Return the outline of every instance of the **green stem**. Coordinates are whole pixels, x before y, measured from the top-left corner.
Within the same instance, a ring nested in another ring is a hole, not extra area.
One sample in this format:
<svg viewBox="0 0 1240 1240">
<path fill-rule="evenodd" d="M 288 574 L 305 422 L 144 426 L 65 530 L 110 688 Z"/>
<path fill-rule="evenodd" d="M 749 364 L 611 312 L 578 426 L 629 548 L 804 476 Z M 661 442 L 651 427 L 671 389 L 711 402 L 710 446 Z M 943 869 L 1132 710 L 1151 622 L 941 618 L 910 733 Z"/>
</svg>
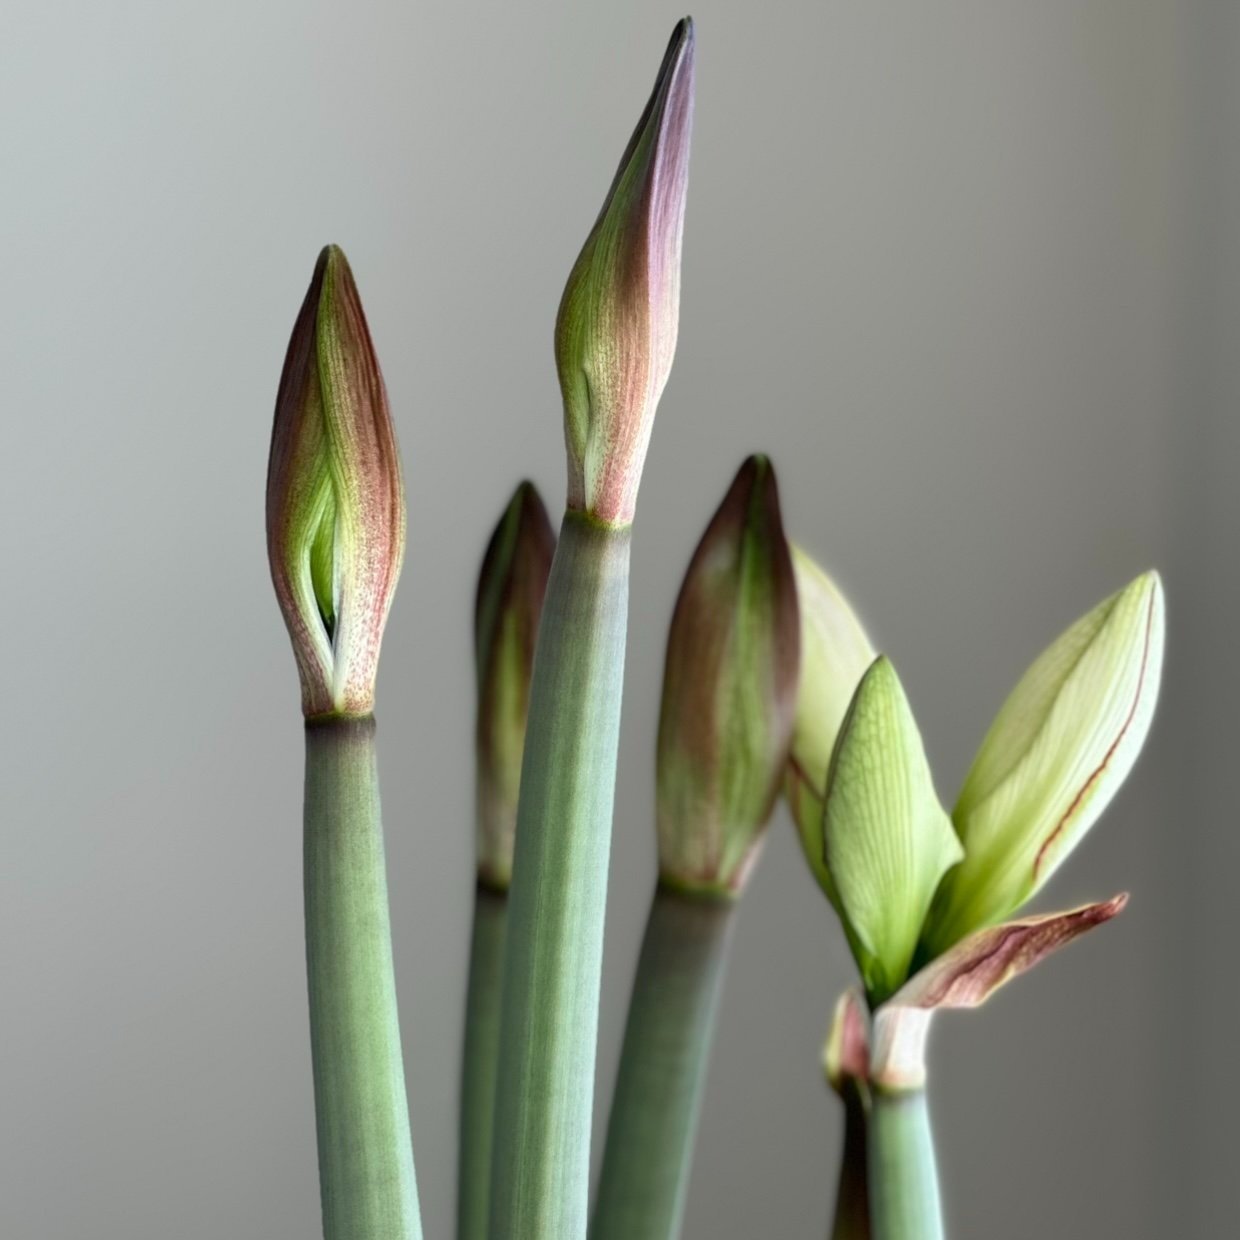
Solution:
<svg viewBox="0 0 1240 1240">
<path fill-rule="evenodd" d="M 844 1139 L 837 1190 L 835 1215 L 830 1240 L 871 1240 L 870 1211 L 868 1191 L 866 1108 L 856 1081 L 845 1081 L 842 1087 L 842 1100 L 845 1112 Z"/>
<path fill-rule="evenodd" d="M 508 912 L 506 897 L 479 884 L 476 893 L 469 969 L 460 1110 L 457 1222 L 457 1240 L 484 1240 L 487 1234 L 494 1104 L 498 1063 L 503 954 Z"/>
<path fill-rule="evenodd" d="M 943 1240 L 943 1228 L 934 1148 L 924 1088 L 894 1090 L 875 1087 L 871 1095 L 868 1150 L 872 1232 L 875 1240 Z"/>
<path fill-rule="evenodd" d="M 402 1059 L 393 968 L 373 719 L 314 722 L 306 728 L 304 871 L 308 988 L 324 1240 L 420 1240 L 421 1232 Z"/>
<path fill-rule="evenodd" d="M 655 890 L 631 996 L 621 1058 L 614 1093 L 591 1233 L 592 1240 L 671 1240 L 680 1233 L 702 1092 L 730 938 L 733 905 L 729 900 L 676 893 L 660 885 Z"/>
<path fill-rule="evenodd" d="M 630 530 L 601 528 L 577 513 L 565 515 L 547 589 L 537 643 L 521 780 L 504 983 L 490 1219 L 491 1240 L 579 1240 L 586 1235 L 591 1119 L 606 890 L 620 715 L 628 593 Z"/>
</svg>

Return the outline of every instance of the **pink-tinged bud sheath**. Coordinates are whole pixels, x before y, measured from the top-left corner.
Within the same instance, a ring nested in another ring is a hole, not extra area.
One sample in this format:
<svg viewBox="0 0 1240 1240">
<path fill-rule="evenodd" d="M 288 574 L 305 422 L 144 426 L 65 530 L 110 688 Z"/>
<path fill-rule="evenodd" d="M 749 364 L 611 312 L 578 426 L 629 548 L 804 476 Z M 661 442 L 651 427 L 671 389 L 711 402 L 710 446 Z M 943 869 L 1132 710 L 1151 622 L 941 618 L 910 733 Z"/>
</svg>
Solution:
<svg viewBox="0 0 1240 1240">
<path fill-rule="evenodd" d="M 475 645 L 477 684 L 476 747 L 477 777 L 477 863 L 479 879 L 497 890 L 507 890 L 511 877 L 517 808 L 536 638 L 556 540 L 542 500 L 532 482 L 521 482 L 490 538 L 480 573 L 475 606 Z"/>
<path fill-rule="evenodd" d="M 798 607 L 791 555 L 783 530 L 775 473 L 766 458 L 753 456 L 743 464 L 694 553 L 676 604 L 668 637 L 657 753 L 657 814 L 661 877 L 671 886 L 729 894 L 740 889 L 754 861 L 781 784 L 795 715 L 800 656 Z"/>
<path fill-rule="evenodd" d="M 382 377 L 357 289 L 343 251 L 331 245 L 322 251 L 290 340 L 277 397 L 268 470 L 266 516 L 269 563 L 279 604 L 289 631 L 301 679 L 305 717 L 366 716 L 372 711 L 381 639 L 400 570 L 405 540 L 405 502 L 399 455 Z"/>
<path fill-rule="evenodd" d="M 567 281 L 556 320 L 555 351 L 564 405 L 568 468 L 568 506 L 608 525 L 627 525 L 632 521 L 638 487 L 657 405 L 670 372 L 677 339 L 682 236 L 693 107 L 694 33 L 691 18 L 683 19 L 673 33 L 650 98 L 620 162 L 605 203 Z"/>
</svg>

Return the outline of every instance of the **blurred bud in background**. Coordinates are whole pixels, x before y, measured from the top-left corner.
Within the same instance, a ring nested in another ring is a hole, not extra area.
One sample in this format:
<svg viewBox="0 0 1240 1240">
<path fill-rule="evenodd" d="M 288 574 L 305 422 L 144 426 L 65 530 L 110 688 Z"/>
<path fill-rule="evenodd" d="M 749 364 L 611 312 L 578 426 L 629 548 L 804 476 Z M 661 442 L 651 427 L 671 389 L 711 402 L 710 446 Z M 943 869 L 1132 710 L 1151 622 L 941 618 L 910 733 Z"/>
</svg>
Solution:
<svg viewBox="0 0 1240 1240">
<path fill-rule="evenodd" d="M 821 887 L 830 890 L 822 850 L 823 803 L 828 769 L 836 738 L 857 685 L 877 654 L 847 601 L 821 567 L 804 551 L 794 544 L 792 551 L 801 627 L 801 669 L 794 730 L 784 789 L 808 863 Z"/>
<path fill-rule="evenodd" d="M 532 482 L 520 483 L 489 540 L 479 577 L 474 622 L 477 695 L 476 730 L 476 763 L 477 863 L 479 880 L 496 890 L 507 890 L 511 877 L 516 818 L 536 638 L 556 540 L 542 500 Z"/>
</svg>

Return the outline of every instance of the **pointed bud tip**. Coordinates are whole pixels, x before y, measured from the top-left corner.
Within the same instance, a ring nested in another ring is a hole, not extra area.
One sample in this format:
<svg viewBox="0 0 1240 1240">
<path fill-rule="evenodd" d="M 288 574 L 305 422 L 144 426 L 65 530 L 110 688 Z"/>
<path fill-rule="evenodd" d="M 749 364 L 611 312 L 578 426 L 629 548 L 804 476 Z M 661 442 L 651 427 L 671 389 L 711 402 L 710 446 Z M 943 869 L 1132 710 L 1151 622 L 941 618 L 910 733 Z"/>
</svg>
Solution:
<svg viewBox="0 0 1240 1240">
<path fill-rule="evenodd" d="M 317 285 L 321 292 L 341 280 L 347 281 L 349 285 L 354 285 L 354 279 L 346 254 L 338 244 L 328 243 L 321 250 L 316 261 L 312 285 Z"/>
<path fill-rule="evenodd" d="M 758 453 L 746 458 L 738 470 L 703 539 L 711 535 L 736 538 L 747 532 L 757 534 L 768 527 L 776 538 L 784 538 L 777 477 L 769 458 Z M 787 552 L 791 571 L 791 547 Z"/>
<path fill-rule="evenodd" d="M 497 616 L 488 618 L 483 615 L 490 592 L 495 592 L 497 603 L 508 595 L 512 588 L 530 584 L 518 575 L 524 574 L 536 583 L 540 603 L 556 542 L 556 536 L 540 494 L 534 483 L 526 478 L 516 487 L 488 540 L 479 574 L 475 603 L 475 629 L 486 628 L 497 621 Z"/>
<path fill-rule="evenodd" d="M 773 488 L 777 486 L 770 458 L 764 454 L 755 453 L 749 455 L 741 465 L 734 481 L 734 486 L 744 486 L 750 489 L 766 486 Z"/>
</svg>

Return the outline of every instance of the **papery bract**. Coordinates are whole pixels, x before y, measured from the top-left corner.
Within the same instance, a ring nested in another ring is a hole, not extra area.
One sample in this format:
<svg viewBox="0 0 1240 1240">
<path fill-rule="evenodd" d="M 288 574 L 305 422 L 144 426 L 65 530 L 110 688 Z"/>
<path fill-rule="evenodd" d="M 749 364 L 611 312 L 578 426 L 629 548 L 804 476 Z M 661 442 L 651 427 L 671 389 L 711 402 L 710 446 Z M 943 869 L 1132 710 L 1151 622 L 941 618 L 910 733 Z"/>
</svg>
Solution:
<svg viewBox="0 0 1240 1240">
<path fill-rule="evenodd" d="M 926 1042 L 935 1011 L 979 1007 L 1006 983 L 1035 966 L 1088 931 L 1113 919 L 1127 904 L 1128 896 L 1122 893 L 1109 900 L 1058 913 L 1028 917 L 976 930 L 919 970 L 873 1014 L 870 1074 L 875 1086 L 887 1089 L 917 1088 L 924 1082 Z"/>
<path fill-rule="evenodd" d="M 1110 920 L 1125 908 L 1129 896 L 1123 893 L 1108 900 L 1064 912 L 1027 917 L 974 931 L 916 973 L 891 1000 L 898 1005 L 929 1009 L 978 1007 L 1000 987 L 1089 930 Z"/>
</svg>

